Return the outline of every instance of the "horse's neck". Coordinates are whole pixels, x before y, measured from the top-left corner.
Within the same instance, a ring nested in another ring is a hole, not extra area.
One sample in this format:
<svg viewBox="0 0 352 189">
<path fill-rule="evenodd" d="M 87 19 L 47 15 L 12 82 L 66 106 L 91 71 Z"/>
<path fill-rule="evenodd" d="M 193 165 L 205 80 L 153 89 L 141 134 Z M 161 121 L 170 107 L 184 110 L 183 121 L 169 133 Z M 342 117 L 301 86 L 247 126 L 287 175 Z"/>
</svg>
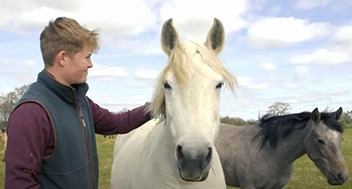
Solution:
<svg viewBox="0 0 352 189">
<path fill-rule="evenodd" d="M 150 142 L 144 145 L 150 147 L 150 149 L 148 149 L 151 153 L 155 153 L 159 151 L 160 148 L 164 148 L 165 145 L 167 145 L 169 139 L 168 139 L 166 135 L 167 135 L 165 121 L 161 121 L 163 122 L 158 122 L 150 132 L 147 137 L 147 141 Z M 161 142 L 162 141 L 164 142 Z"/>
<path fill-rule="evenodd" d="M 151 161 L 157 163 L 154 165 L 158 167 L 169 166 L 163 163 L 170 162 L 169 158 L 173 158 L 174 154 L 173 150 L 175 149 L 173 145 L 172 136 L 168 126 L 167 125 L 166 126 L 164 121 L 159 123 L 152 129 L 152 130 L 148 136 L 148 138 L 150 139 L 146 140 L 152 143 L 145 146 L 149 146 L 148 153 L 147 153 L 150 159 L 151 157 Z"/>
<path fill-rule="evenodd" d="M 2 143 L 5 143 L 7 140 L 7 135 L 4 133 L 0 135 L 0 139 Z"/>
<path fill-rule="evenodd" d="M 278 139 L 276 150 L 276 155 L 285 163 L 292 163 L 297 159 L 304 155 L 306 152 L 304 145 L 304 141 L 310 130 L 308 124 L 305 128 L 301 129 L 296 129 L 285 138 L 283 140 L 282 138 Z"/>
</svg>

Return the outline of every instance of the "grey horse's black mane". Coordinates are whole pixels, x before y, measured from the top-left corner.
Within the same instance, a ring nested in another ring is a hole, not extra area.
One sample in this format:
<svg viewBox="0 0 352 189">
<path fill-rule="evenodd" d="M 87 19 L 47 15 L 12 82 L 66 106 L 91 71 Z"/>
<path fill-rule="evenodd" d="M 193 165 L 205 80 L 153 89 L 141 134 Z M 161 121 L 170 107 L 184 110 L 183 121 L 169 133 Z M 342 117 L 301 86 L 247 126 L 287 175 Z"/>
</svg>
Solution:
<svg viewBox="0 0 352 189">
<path fill-rule="evenodd" d="M 255 137 L 256 138 L 262 136 L 261 148 L 269 141 L 271 148 L 276 148 L 278 139 L 281 138 L 285 138 L 289 135 L 295 130 L 299 130 L 305 128 L 306 124 L 311 118 L 311 112 L 300 112 L 302 113 L 291 114 L 278 116 L 274 116 L 270 114 L 266 114 L 259 119 L 259 124 L 260 130 Z M 335 117 L 335 114 L 330 112 L 320 112 L 321 119 L 328 127 L 341 133 L 343 133 L 344 129 L 342 124 L 338 122 Z"/>
</svg>

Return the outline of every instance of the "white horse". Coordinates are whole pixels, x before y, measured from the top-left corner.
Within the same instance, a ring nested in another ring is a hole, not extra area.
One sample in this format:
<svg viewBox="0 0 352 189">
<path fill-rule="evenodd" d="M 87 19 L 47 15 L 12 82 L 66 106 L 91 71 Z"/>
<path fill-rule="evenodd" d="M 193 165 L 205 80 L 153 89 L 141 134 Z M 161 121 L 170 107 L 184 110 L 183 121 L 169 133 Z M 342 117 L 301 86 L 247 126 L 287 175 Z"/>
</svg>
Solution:
<svg viewBox="0 0 352 189">
<path fill-rule="evenodd" d="M 168 65 L 161 73 L 158 79 L 150 110 L 158 121 L 154 120 L 127 134 L 118 136 L 115 143 L 114 156 L 111 178 L 111 189 L 162 189 L 166 188 L 185 189 L 191 188 L 208 189 L 225 189 L 226 186 L 219 157 L 214 145 L 215 138 L 219 129 L 220 89 L 225 82 L 233 92 L 237 83 L 235 78 L 223 65 L 217 56 L 221 51 L 224 45 L 224 30 L 221 22 L 215 18 L 204 45 L 189 41 L 190 42 L 179 43 L 178 35 L 173 25 L 172 18 L 164 23 L 161 38 L 162 48 L 169 57 Z"/>
</svg>

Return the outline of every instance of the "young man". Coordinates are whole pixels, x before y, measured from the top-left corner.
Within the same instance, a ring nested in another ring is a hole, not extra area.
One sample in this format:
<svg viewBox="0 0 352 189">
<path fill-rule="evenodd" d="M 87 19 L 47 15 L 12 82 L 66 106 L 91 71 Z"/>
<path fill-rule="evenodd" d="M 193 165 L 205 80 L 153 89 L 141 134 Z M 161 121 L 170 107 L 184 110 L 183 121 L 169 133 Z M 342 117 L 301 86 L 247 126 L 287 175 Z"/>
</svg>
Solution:
<svg viewBox="0 0 352 189">
<path fill-rule="evenodd" d="M 9 119 L 7 130 L 8 138 L 8 147 L 6 153 L 5 189 L 33 188 L 66 189 L 97 189 L 99 168 L 95 137 L 95 133 L 107 135 L 127 133 L 150 120 L 150 115 L 146 111 L 148 103 L 146 105 L 121 114 L 114 114 L 96 104 L 85 95 L 88 89 L 86 82 L 89 68 L 93 66 L 90 58 L 93 52 L 98 50 L 97 32 L 88 30 L 71 18 L 59 17 L 45 28 L 41 34 L 40 39 L 41 50 L 46 69 L 38 74 L 38 79 L 28 90 L 20 100 Z"/>
</svg>

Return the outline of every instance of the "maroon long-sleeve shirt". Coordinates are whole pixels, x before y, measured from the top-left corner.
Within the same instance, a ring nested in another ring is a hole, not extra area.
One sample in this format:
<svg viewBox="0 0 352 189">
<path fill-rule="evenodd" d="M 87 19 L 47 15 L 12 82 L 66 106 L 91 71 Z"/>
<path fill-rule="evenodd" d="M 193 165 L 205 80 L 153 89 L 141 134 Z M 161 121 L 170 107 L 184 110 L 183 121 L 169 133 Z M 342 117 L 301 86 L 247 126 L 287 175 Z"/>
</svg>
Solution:
<svg viewBox="0 0 352 189">
<path fill-rule="evenodd" d="M 42 106 L 33 102 L 29 102 L 21 105 L 14 111 L 9 120 L 7 130 L 8 140 L 5 160 L 6 164 L 5 188 L 18 189 L 22 188 L 31 189 L 39 189 L 39 176 L 41 169 L 41 162 L 43 158 L 53 153 L 54 147 L 54 136 L 53 130 L 50 124 L 49 118 Z M 88 99 L 94 123 L 96 133 L 105 135 L 126 133 L 140 126 L 144 123 L 151 119 L 149 114 L 146 113 L 146 105 L 121 114 L 114 114 L 96 104 L 90 99 Z"/>
</svg>

